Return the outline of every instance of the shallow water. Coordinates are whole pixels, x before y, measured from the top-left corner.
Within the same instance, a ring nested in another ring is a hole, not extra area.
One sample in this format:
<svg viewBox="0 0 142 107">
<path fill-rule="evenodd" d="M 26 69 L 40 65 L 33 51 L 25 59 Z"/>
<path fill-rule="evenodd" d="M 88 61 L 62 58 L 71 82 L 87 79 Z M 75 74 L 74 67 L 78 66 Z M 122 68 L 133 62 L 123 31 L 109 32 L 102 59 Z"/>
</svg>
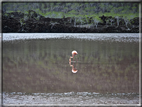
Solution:
<svg viewBox="0 0 142 107">
<path fill-rule="evenodd" d="M 2 55 L 3 61 L 3 93 L 4 91 L 3 102 L 5 104 L 34 104 L 38 103 L 43 104 L 104 104 L 139 104 L 139 43 L 139 34 L 134 33 L 130 34 L 115 34 L 110 34 L 3 34 L 3 51 Z M 75 49 L 79 54 L 73 59 L 79 62 L 72 62 L 71 64 L 78 70 L 76 74 L 72 73 L 72 68 L 69 64 L 69 58 L 71 55 L 71 51 Z M 18 91 L 21 94 L 17 94 Z"/>
</svg>

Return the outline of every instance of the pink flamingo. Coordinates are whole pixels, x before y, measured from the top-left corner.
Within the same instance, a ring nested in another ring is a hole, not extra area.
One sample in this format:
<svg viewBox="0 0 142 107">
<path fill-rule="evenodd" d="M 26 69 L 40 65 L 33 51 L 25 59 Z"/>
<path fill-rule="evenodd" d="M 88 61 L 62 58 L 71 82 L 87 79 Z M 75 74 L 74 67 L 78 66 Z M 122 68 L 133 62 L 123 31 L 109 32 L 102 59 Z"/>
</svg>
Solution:
<svg viewBox="0 0 142 107">
<path fill-rule="evenodd" d="M 71 58 L 75 58 L 73 57 L 78 54 L 77 51 L 73 50 L 75 51 L 72 51 L 72 56 L 70 56 L 69 61 L 69 65 L 72 67 L 72 71 L 73 73 L 77 73 L 78 70 L 75 68 L 74 69 L 74 65 L 71 65 L 71 61 L 72 63 Z"/>
<path fill-rule="evenodd" d="M 72 51 L 72 57 L 69 58 L 74 58 L 74 56 L 78 54 L 77 51 L 73 50 L 75 51 Z"/>
</svg>

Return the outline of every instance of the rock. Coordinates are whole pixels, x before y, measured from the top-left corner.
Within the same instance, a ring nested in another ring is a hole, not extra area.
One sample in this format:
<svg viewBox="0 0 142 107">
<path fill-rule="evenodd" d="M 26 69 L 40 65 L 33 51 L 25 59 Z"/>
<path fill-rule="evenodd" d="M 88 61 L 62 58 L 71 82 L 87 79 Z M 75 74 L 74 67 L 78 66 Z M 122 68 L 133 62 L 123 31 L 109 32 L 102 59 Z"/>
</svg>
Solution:
<svg viewBox="0 0 142 107">
<path fill-rule="evenodd" d="M 4 13 L 2 16 L 2 32 L 5 33 L 14 33 L 18 32 L 23 33 L 116 33 L 129 32 L 138 33 L 139 31 L 139 18 L 137 17 L 133 19 L 129 20 L 131 24 L 127 24 L 127 27 L 126 27 L 124 19 L 121 17 L 119 17 L 119 26 L 117 26 L 117 19 L 111 16 L 104 16 L 104 15 L 100 17 L 102 19 L 103 23 L 99 22 L 97 26 L 97 27 L 94 25 L 89 25 L 88 22 L 91 24 L 92 17 L 87 18 L 89 19 L 82 18 L 81 20 L 89 20 L 85 22 L 87 23 L 86 24 L 78 21 L 76 22 L 76 20 L 78 20 L 74 17 L 60 18 L 48 18 L 50 17 L 45 18 L 45 17 L 39 14 L 32 10 L 29 10 L 27 15 L 20 12 Z M 74 22 L 75 22 L 77 23 L 75 25 L 77 26 L 74 26 Z M 83 26 L 80 26 L 81 25 Z M 86 26 L 88 27 L 85 27 Z"/>
<path fill-rule="evenodd" d="M 3 33 L 7 33 L 11 32 L 12 33 L 19 32 L 21 24 L 20 25 L 20 21 L 19 23 L 16 19 L 12 18 L 9 18 L 2 21 L 2 31 Z"/>
<path fill-rule="evenodd" d="M 131 27 L 131 32 L 134 33 L 138 33 L 139 31 L 139 25 L 133 25 L 132 29 Z"/>
<path fill-rule="evenodd" d="M 3 18 L 13 18 L 18 20 L 24 16 L 24 13 L 18 12 L 12 12 L 10 13 L 5 13 L 3 14 Z"/>
<path fill-rule="evenodd" d="M 130 23 L 133 25 L 139 25 L 139 17 L 136 17 L 132 19 L 131 18 Z"/>
<path fill-rule="evenodd" d="M 103 16 L 98 17 L 101 18 L 103 22 L 103 24 L 106 24 L 106 19 L 107 17 L 103 15 Z"/>
</svg>

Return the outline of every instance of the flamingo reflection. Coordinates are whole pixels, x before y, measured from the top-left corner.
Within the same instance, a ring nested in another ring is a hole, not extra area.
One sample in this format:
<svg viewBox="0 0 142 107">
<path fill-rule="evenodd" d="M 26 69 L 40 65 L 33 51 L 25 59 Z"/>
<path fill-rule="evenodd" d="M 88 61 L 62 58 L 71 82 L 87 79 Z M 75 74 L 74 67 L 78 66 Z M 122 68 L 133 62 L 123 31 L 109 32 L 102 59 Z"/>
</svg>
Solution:
<svg viewBox="0 0 142 107">
<path fill-rule="evenodd" d="M 72 71 L 73 73 L 77 73 L 78 70 L 75 68 L 74 69 L 74 65 L 69 65 L 72 66 Z"/>
</svg>

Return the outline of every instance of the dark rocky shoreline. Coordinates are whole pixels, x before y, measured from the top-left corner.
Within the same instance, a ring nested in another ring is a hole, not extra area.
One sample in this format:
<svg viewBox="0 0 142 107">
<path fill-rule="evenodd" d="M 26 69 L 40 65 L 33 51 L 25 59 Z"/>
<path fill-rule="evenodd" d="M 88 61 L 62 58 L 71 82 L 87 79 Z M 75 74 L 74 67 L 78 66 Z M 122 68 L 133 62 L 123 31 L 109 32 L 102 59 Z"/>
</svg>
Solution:
<svg viewBox="0 0 142 107">
<path fill-rule="evenodd" d="M 62 18 L 46 18 L 32 10 L 29 10 L 27 14 L 25 14 L 20 12 L 4 13 L 3 11 L 2 18 L 2 33 L 139 33 L 139 17 L 136 17 L 130 20 L 126 26 L 126 21 L 123 17 L 119 17 L 119 19 L 117 17 L 107 16 L 102 16 L 99 18 L 103 21 L 96 24 L 92 24 L 92 17 L 88 18 L 88 22 L 84 22 L 82 25 L 81 22 L 76 22 L 75 24 L 75 17 L 71 18 L 72 17 Z M 118 21 L 118 19 L 119 20 L 119 24 Z M 114 21 L 111 21 L 112 20 Z"/>
</svg>

